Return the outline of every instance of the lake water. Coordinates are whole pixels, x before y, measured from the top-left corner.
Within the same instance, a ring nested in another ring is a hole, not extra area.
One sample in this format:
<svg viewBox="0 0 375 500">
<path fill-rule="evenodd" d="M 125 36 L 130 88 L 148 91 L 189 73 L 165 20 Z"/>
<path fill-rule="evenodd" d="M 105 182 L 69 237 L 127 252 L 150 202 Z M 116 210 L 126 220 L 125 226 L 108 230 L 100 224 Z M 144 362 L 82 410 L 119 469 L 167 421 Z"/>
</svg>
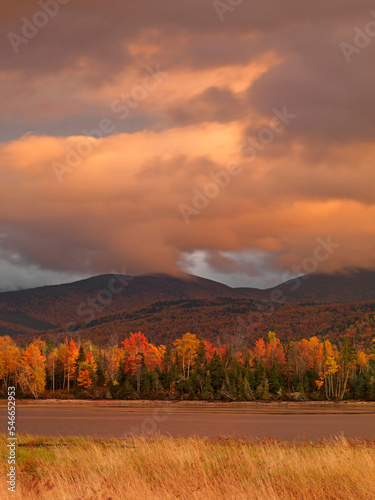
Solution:
<svg viewBox="0 0 375 500">
<path fill-rule="evenodd" d="M 16 433 L 50 436 L 69 436 L 124 437 L 130 433 L 137 434 L 144 432 L 158 432 L 176 437 L 189 437 L 196 436 L 214 438 L 221 436 L 241 436 L 260 438 L 270 436 L 285 440 L 292 441 L 305 439 L 315 441 L 324 438 L 328 439 L 341 433 L 347 437 L 356 438 L 375 438 L 375 412 L 339 412 L 313 410 L 309 411 L 300 411 L 296 410 L 267 412 L 261 411 L 221 410 L 210 410 L 154 409 L 105 408 L 43 407 L 18 407 L 16 414 Z M 0 433 L 7 433 L 6 407 L 0 407 Z"/>
</svg>

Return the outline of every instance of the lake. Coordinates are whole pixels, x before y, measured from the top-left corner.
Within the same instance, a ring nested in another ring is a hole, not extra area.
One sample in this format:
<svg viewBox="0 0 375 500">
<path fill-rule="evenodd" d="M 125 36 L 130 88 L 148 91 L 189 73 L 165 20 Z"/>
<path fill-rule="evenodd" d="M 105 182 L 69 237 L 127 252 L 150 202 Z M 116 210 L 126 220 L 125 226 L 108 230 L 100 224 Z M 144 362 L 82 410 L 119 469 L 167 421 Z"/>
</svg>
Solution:
<svg viewBox="0 0 375 500">
<path fill-rule="evenodd" d="M 143 432 L 158 432 L 176 437 L 189 437 L 196 436 L 214 438 L 221 436 L 242 436 L 260 438 L 270 436 L 289 441 L 296 441 L 304 439 L 314 441 L 343 433 L 346 437 L 357 438 L 375 438 L 375 411 L 362 411 L 282 410 L 266 411 L 210 409 L 205 411 L 200 409 L 189 410 L 168 408 L 146 409 L 79 407 L 42 407 L 18 407 L 16 414 L 16 433 L 50 436 L 85 436 L 122 438 L 131 433 L 138 435 Z M 0 407 L 0 433 L 7 433 L 6 407 Z"/>
</svg>

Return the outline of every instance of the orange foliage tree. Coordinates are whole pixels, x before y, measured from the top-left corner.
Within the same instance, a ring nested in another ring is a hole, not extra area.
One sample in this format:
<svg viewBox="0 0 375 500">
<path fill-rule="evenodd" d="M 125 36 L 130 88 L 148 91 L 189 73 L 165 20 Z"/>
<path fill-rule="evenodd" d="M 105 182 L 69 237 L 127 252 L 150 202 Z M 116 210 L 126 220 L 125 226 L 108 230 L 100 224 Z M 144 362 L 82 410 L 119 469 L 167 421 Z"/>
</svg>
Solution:
<svg viewBox="0 0 375 500">
<path fill-rule="evenodd" d="M 97 369 L 97 365 L 92 354 L 89 352 L 86 353 L 86 358 L 84 362 L 80 363 L 77 380 L 79 386 L 80 386 L 87 390 L 92 387 Z"/>
<path fill-rule="evenodd" d="M 131 333 L 129 337 L 122 342 L 123 348 L 127 357 L 125 368 L 125 371 L 129 372 L 136 378 L 137 384 L 137 391 L 140 391 L 142 367 L 148 354 L 150 347 L 149 343 L 145 336 L 140 332 L 135 334 Z"/>
</svg>

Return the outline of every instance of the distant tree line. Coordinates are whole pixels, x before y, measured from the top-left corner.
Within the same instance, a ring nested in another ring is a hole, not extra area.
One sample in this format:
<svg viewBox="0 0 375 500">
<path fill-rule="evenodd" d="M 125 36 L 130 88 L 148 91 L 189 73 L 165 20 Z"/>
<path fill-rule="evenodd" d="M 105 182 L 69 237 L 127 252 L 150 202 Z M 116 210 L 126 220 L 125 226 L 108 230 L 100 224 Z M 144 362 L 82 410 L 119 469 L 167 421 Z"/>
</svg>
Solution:
<svg viewBox="0 0 375 500">
<path fill-rule="evenodd" d="M 310 400 L 375 399 L 375 338 L 371 347 L 365 349 L 354 345 L 351 339 L 345 338 L 336 344 L 313 337 L 295 342 L 281 343 L 274 332 L 269 332 L 267 339 L 259 338 L 250 349 L 241 338 L 226 344 L 216 346 L 194 334 L 186 333 L 183 337 L 165 345 L 154 346 L 141 332 L 130 334 L 122 343 L 113 342 L 102 348 L 89 342 L 79 343 L 71 338 L 56 346 L 37 339 L 22 349 L 8 336 L 0 336 L 0 367 L 1 391 L 5 397 L 9 385 L 17 386 L 17 397 L 94 398 L 142 399 L 241 400 L 268 400 L 275 399 Z"/>
</svg>

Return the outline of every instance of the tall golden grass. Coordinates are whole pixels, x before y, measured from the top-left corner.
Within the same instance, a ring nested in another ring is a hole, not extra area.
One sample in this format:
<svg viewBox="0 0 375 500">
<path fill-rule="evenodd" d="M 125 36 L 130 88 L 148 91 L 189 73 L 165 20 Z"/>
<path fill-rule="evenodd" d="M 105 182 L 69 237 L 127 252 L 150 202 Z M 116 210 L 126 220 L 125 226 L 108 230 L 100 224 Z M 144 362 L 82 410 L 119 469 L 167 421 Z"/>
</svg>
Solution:
<svg viewBox="0 0 375 500">
<path fill-rule="evenodd" d="M 360 442 L 338 437 L 332 442 L 310 443 L 286 443 L 271 439 L 250 442 L 242 439 L 176 439 L 157 436 L 119 440 L 101 440 L 78 438 L 52 439 L 21 436 L 18 442 L 17 457 L 18 465 L 16 494 L 8 493 L 5 481 L 0 485 L 0 499 L 27 500 L 31 499 L 66 500 L 115 500 L 224 499 L 259 499 L 263 500 L 284 499 L 309 500 L 313 499 L 336 500 L 375 499 L 375 442 L 369 440 Z M 2 435 L 0 441 L 2 475 L 3 479 L 8 471 L 7 459 L 6 436 Z"/>
</svg>

